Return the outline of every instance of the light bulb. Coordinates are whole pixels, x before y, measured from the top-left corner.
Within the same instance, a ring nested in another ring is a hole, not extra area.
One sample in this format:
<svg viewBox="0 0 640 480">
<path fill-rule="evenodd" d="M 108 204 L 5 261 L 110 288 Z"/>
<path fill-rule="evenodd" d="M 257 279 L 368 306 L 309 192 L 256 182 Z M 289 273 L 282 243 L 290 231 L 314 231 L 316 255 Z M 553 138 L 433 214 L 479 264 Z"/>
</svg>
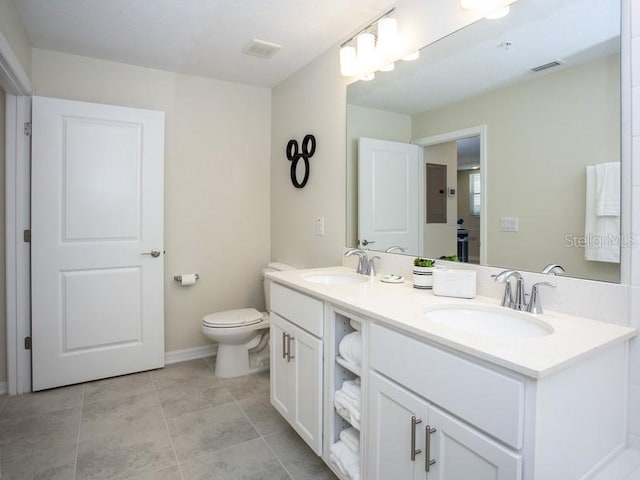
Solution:
<svg viewBox="0 0 640 480">
<path fill-rule="evenodd" d="M 352 46 L 343 46 L 340 50 L 340 64 L 341 74 L 344 76 L 355 76 L 357 73 L 357 60 L 356 49 Z"/>
<path fill-rule="evenodd" d="M 378 54 L 375 47 L 375 37 L 373 34 L 365 32 L 356 37 L 357 49 L 357 59 L 360 71 L 365 73 L 373 71 L 377 69 L 379 65 Z"/>
<path fill-rule="evenodd" d="M 396 41 L 397 29 L 397 19 L 386 17 L 379 21 L 377 26 L 378 34 L 378 43 L 377 47 L 384 52 L 393 50 Z"/>
</svg>

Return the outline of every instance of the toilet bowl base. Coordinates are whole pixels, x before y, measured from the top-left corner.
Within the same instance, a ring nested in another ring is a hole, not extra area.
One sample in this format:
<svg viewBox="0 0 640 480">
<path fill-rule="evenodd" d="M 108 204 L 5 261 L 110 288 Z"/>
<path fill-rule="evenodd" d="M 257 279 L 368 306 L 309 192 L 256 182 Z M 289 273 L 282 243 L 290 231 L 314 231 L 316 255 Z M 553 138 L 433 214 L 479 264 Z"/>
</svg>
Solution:
<svg viewBox="0 0 640 480">
<path fill-rule="evenodd" d="M 249 350 L 246 345 L 229 345 L 219 344 L 214 373 L 219 378 L 233 378 L 263 371 L 269 369 L 269 365 L 252 367 L 250 366 L 249 357 Z"/>
</svg>

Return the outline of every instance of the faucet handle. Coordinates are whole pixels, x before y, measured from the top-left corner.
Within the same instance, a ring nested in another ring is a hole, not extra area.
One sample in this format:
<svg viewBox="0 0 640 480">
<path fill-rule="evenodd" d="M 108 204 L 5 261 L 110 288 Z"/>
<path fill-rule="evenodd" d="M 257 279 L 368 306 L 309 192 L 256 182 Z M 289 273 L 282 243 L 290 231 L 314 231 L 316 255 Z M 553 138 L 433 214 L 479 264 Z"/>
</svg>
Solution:
<svg viewBox="0 0 640 480">
<path fill-rule="evenodd" d="M 377 256 L 370 257 L 368 260 L 368 275 L 373 277 L 376 276 L 376 272 L 375 267 L 374 260 L 378 259 L 379 261 L 380 257 L 376 255 Z"/>
<path fill-rule="evenodd" d="M 548 282 L 538 282 L 533 285 L 531 292 L 531 297 L 526 309 L 527 312 L 535 314 L 542 314 L 543 312 L 539 292 L 539 286 L 548 286 L 552 288 L 556 288 L 555 284 Z"/>
<path fill-rule="evenodd" d="M 491 276 L 496 282 L 500 283 L 504 283 L 505 285 L 503 296 L 501 302 L 501 306 L 509 308 L 513 308 L 514 303 L 514 299 L 512 291 L 511 284 L 508 279 L 503 277 L 499 279 L 497 274 L 492 274 Z"/>
</svg>

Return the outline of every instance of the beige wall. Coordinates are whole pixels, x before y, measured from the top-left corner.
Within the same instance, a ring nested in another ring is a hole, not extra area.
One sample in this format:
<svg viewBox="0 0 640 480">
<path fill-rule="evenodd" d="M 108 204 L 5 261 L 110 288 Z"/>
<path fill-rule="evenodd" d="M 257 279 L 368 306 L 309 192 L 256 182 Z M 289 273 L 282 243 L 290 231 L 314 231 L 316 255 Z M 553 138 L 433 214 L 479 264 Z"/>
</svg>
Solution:
<svg viewBox="0 0 640 480">
<path fill-rule="evenodd" d="M 5 181 L 5 92 L 0 87 L 0 252 L 4 252 L 5 248 Z M 6 366 L 6 341 L 5 276 L 5 255 L 0 253 L 0 383 L 6 382 L 7 377 Z"/>
<path fill-rule="evenodd" d="M 423 256 L 430 258 L 438 258 L 442 256 L 447 256 L 456 255 L 457 251 L 456 235 L 457 205 L 456 197 L 449 197 L 447 193 L 447 223 L 425 223 L 424 228 L 424 245 Z M 451 187 L 456 188 L 457 182 L 457 146 L 455 141 L 445 143 L 431 146 L 424 148 L 424 162 L 427 163 L 446 165 L 447 169 L 447 188 Z M 422 221 L 426 221 L 425 217 Z"/>
<path fill-rule="evenodd" d="M 357 220 L 358 206 L 357 196 L 358 188 L 358 140 L 362 137 L 409 143 L 411 139 L 411 116 L 351 105 L 347 105 L 346 146 L 346 173 L 347 181 L 346 204 L 348 209 L 347 214 L 347 222 L 346 245 L 354 247 L 358 244 L 357 240 L 358 224 Z"/>
<path fill-rule="evenodd" d="M 31 76 L 31 46 L 22 22 L 12 0 L 0 0 L 0 31 L 7 40 L 13 52 L 27 75 Z"/>
<path fill-rule="evenodd" d="M 486 193 L 489 214 L 487 220 L 487 265 L 509 266 L 539 272 L 546 263 L 562 263 L 571 276 L 619 282 L 619 265 L 585 261 L 583 248 L 567 248 L 565 234 L 584 236 L 585 165 L 615 161 L 620 159 L 619 56 L 615 55 L 597 61 L 484 95 L 415 116 L 413 123 L 413 138 L 420 138 L 483 124 L 487 124 L 487 173 L 490 187 Z M 499 217 L 519 217 L 519 232 L 499 232 Z M 533 256 L 525 252 L 537 252 Z"/>
<path fill-rule="evenodd" d="M 345 206 L 345 126 L 346 80 L 339 75 L 338 52 L 336 48 L 329 50 L 284 82 L 273 88 L 272 107 L 271 226 L 272 259 L 301 267 L 335 265 L 341 263 L 341 251 L 345 244 L 346 221 Z M 289 139 L 296 139 L 299 143 L 306 134 L 314 134 L 317 141 L 317 149 L 310 161 L 310 176 L 307 185 L 300 190 L 291 185 L 289 174 L 290 163 L 285 156 L 285 148 Z M 315 235 L 315 220 L 318 216 L 325 218 L 325 236 Z"/>
<path fill-rule="evenodd" d="M 270 173 L 270 90 L 266 89 L 35 49 L 33 53 L 33 84 L 37 95 L 162 110 L 166 113 L 165 170 L 165 301 L 166 349 L 170 351 L 208 344 L 201 334 L 201 318 L 208 313 L 225 309 L 252 306 L 263 309 L 262 284 L 259 277 L 261 268 L 269 261 L 270 243 L 269 177 Z M 182 288 L 173 279 L 173 275 L 184 272 L 198 272 L 201 278 L 195 286 Z"/>
</svg>

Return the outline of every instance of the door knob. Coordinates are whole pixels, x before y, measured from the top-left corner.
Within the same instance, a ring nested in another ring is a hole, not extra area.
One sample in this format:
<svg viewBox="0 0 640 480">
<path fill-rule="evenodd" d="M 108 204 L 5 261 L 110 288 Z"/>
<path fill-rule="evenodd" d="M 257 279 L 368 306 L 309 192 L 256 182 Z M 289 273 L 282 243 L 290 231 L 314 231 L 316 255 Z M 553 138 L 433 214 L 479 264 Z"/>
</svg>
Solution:
<svg viewBox="0 0 640 480">
<path fill-rule="evenodd" d="M 375 243 L 375 241 L 369 241 L 365 239 L 363 239 L 361 243 L 362 243 L 363 246 L 367 246 L 367 245 Z"/>
<path fill-rule="evenodd" d="M 161 252 L 161 251 L 157 249 L 154 249 L 149 252 L 143 252 L 142 255 L 150 255 L 151 257 L 156 258 L 160 256 Z"/>
</svg>

